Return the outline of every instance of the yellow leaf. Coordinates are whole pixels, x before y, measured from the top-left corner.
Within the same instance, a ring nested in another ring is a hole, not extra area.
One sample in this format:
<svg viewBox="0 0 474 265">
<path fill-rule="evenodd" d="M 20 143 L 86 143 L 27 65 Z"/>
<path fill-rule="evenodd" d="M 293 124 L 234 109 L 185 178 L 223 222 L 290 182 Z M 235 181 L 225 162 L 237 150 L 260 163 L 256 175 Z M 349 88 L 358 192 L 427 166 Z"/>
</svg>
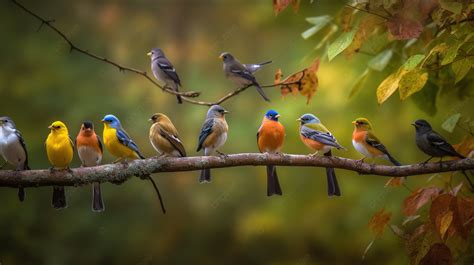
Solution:
<svg viewBox="0 0 474 265">
<path fill-rule="evenodd" d="M 400 78 L 408 71 L 401 69 L 394 73 L 393 73 L 386 78 L 379 86 L 376 91 L 377 99 L 378 103 L 381 104 L 387 100 L 397 89 L 399 85 Z"/>
<path fill-rule="evenodd" d="M 376 238 L 377 237 L 381 237 L 385 228 L 386 224 L 387 225 L 391 218 L 391 213 L 389 212 L 385 212 L 385 211 L 384 207 L 382 209 L 378 211 L 373 215 L 368 224 L 370 229 L 374 232 Z"/>
<path fill-rule="evenodd" d="M 399 83 L 399 87 L 400 99 L 403 100 L 407 99 L 408 97 L 422 89 L 426 83 L 428 79 L 428 74 L 425 70 L 416 69 L 411 71 L 410 71 L 403 75 L 400 80 Z"/>
<path fill-rule="evenodd" d="M 442 216 L 439 229 L 440 229 L 439 233 L 440 231 L 441 238 L 444 238 L 444 236 L 446 232 L 451 224 L 453 219 L 453 213 L 452 211 L 448 211 Z"/>
</svg>

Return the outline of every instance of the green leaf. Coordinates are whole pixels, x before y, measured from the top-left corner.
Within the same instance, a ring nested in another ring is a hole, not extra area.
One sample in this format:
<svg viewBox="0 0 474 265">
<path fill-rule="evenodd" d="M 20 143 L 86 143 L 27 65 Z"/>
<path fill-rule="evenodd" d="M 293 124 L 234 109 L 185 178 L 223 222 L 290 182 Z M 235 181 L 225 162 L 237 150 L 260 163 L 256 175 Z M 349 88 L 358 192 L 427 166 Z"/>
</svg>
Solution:
<svg viewBox="0 0 474 265">
<path fill-rule="evenodd" d="M 344 32 L 332 43 L 330 45 L 328 49 L 328 54 L 329 62 L 349 46 L 352 42 L 356 33 L 357 29 L 354 29 L 349 32 Z"/>
<path fill-rule="evenodd" d="M 402 67 L 404 70 L 409 71 L 413 70 L 425 57 L 425 55 L 423 54 L 417 54 L 408 58 L 407 60 Z"/>
<path fill-rule="evenodd" d="M 403 100 L 407 99 L 409 97 L 413 94 L 419 91 L 423 88 L 426 83 L 428 79 L 428 74 L 427 72 L 423 70 L 416 69 L 407 73 L 402 76 L 399 82 L 399 87 L 400 99 Z"/>
<path fill-rule="evenodd" d="M 448 48 L 444 57 L 441 63 L 441 65 L 445 65 L 451 63 L 456 57 L 458 53 L 459 48 L 462 46 L 462 43 L 456 43 L 454 44 L 453 44 Z"/>
<path fill-rule="evenodd" d="M 455 14 L 455 15 L 459 15 L 461 13 L 462 9 L 462 3 L 451 1 L 440 0 L 440 4 L 442 8 L 451 12 Z"/>
<path fill-rule="evenodd" d="M 402 69 L 401 69 L 396 72 L 390 75 L 384 80 L 382 82 L 377 89 L 376 93 L 378 104 L 381 104 L 389 98 L 397 89 L 399 85 L 400 78 L 407 72 Z"/>
<path fill-rule="evenodd" d="M 437 95 L 439 90 L 439 87 L 433 83 L 429 81 L 428 81 L 424 88 L 420 91 L 414 94 L 410 97 L 418 108 L 419 108 L 427 114 L 431 116 L 435 115 L 437 111 L 436 103 L 437 99 Z"/>
<path fill-rule="evenodd" d="M 451 64 L 451 67 L 455 75 L 455 83 L 456 83 L 463 79 L 470 70 L 472 66 L 472 60 L 471 62 L 470 58 L 467 57 L 460 60 L 456 61 Z"/>
<path fill-rule="evenodd" d="M 351 98 L 360 90 L 362 86 L 365 82 L 367 80 L 368 76 L 371 71 L 371 69 L 367 68 L 357 79 L 350 91 L 349 98 Z"/>
<path fill-rule="evenodd" d="M 457 113 L 451 116 L 445 121 L 443 123 L 441 126 L 443 129 L 451 133 L 452 133 L 461 116 L 461 114 L 459 113 Z"/>
<path fill-rule="evenodd" d="M 389 62 L 393 55 L 393 50 L 392 52 L 391 48 L 380 53 L 369 61 L 368 66 L 372 69 L 376 71 L 383 71 Z"/>
<path fill-rule="evenodd" d="M 310 23 L 315 25 L 307 30 L 301 34 L 304 39 L 307 39 L 318 32 L 328 24 L 332 19 L 332 17 L 328 15 L 323 15 L 325 16 L 311 17 L 305 19 Z"/>
</svg>

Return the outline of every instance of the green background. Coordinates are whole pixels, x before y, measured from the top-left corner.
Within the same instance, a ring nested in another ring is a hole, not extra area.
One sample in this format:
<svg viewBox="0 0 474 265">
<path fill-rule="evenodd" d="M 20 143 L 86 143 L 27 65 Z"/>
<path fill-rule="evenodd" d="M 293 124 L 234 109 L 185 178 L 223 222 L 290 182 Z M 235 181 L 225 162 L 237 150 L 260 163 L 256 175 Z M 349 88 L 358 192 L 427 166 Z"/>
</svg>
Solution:
<svg viewBox="0 0 474 265">
<path fill-rule="evenodd" d="M 200 185 L 197 180 L 199 172 L 162 173 L 154 175 L 164 196 L 168 214 L 162 215 L 153 189 L 148 183 L 135 178 L 121 185 L 103 184 L 106 212 L 99 214 L 90 212 L 90 187 L 67 188 L 68 210 L 57 211 L 50 207 L 51 188 L 29 188 L 24 203 L 16 201 L 16 189 L 0 188 L 0 264 L 354 264 L 408 264 L 403 242 L 389 231 L 376 241 L 363 261 L 362 254 L 373 236 L 367 225 L 372 214 L 383 207 L 392 212 L 392 224 L 404 220 L 400 209 L 402 201 L 411 192 L 406 188 L 383 188 L 388 177 L 359 175 L 355 172 L 336 170 L 343 197 L 327 198 L 325 169 L 277 167 L 284 196 L 267 198 L 265 167 L 240 167 L 213 170 L 213 184 Z M 185 90 L 201 91 L 201 100 L 214 101 L 237 87 L 225 78 L 218 55 L 224 51 L 231 52 L 245 64 L 271 60 L 275 61 L 256 75 L 261 84 L 271 84 L 276 70 L 282 67 L 284 75 L 306 68 L 315 58 L 323 55 L 323 50 L 313 50 L 319 41 L 317 35 L 306 41 L 299 34 L 311 26 L 305 22 L 304 17 L 338 13 L 343 1 L 303 1 L 300 12 L 295 14 L 289 9 L 275 18 L 270 1 L 91 1 L 30 1 L 22 2 L 42 16 L 55 19 L 54 24 L 79 46 L 128 66 L 149 71 L 150 60 L 145 54 L 153 47 L 161 47 L 179 72 Z M 100 120 L 105 114 L 115 114 L 146 157 L 157 155 L 148 141 L 149 117 L 156 112 L 167 113 L 177 127 L 189 155 L 194 157 L 198 133 L 208 107 L 188 104 L 178 105 L 174 96 L 162 92 L 141 76 L 120 72 L 115 68 L 74 52 L 55 34 L 45 26 L 37 33 L 39 22 L 8 1 L 1 1 L 0 6 L 0 114 L 12 117 L 27 143 L 32 169 L 49 168 L 43 144 L 49 132 L 47 126 L 55 120 L 65 121 L 72 138 L 76 136 L 82 121 L 91 119 L 102 136 Z M 252 87 L 222 105 L 231 112 L 227 118 L 230 129 L 228 141 L 221 151 L 228 153 L 258 152 L 255 135 L 264 113 L 271 108 L 279 112 L 287 133 L 283 152 L 305 154 L 310 152 L 298 139 L 296 118 L 305 113 L 315 113 L 348 151 L 334 151 L 334 155 L 357 159 L 362 158 L 351 145 L 352 120 L 360 116 L 369 118 L 375 126 L 375 132 L 395 157 L 403 163 L 416 163 L 427 159 L 414 145 L 414 130 L 409 124 L 417 118 L 426 118 L 453 143 L 460 141 L 461 133 L 447 134 L 439 125 L 451 114 L 468 109 L 472 101 L 459 100 L 454 104 L 440 100 L 437 115 L 429 117 L 410 100 L 402 102 L 395 95 L 380 107 L 376 102 L 375 89 L 387 74 L 379 73 L 371 77 L 355 97 L 348 99 L 351 85 L 365 69 L 368 55 L 356 55 L 351 61 L 341 56 L 329 62 L 323 57 L 318 74 L 321 86 L 308 106 L 304 97 L 291 95 L 282 100 L 278 88 L 266 88 L 272 103 L 265 103 Z M 410 178 L 407 185 L 412 190 L 428 181 L 428 176 Z M 114 159 L 106 152 L 103 162 L 108 163 Z M 76 155 L 71 167 L 80 166 Z M 439 176 L 430 181 L 437 183 Z"/>
</svg>

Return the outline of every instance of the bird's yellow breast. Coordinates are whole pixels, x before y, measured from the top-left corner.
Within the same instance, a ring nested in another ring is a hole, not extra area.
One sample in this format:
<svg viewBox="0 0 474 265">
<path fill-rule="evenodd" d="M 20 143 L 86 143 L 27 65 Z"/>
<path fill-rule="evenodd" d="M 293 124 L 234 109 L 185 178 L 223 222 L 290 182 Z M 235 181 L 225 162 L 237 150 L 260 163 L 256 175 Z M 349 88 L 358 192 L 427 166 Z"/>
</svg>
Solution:
<svg viewBox="0 0 474 265">
<path fill-rule="evenodd" d="M 46 141 L 46 148 L 48 159 L 52 165 L 56 168 L 67 168 L 71 162 L 73 157 L 73 148 L 72 143 L 68 135 L 64 134 L 50 133 Z"/>
<path fill-rule="evenodd" d="M 114 156 L 118 158 L 130 158 L 134 159 L 138 157 L 135 152 L 126 146 L 119 142 L 118 137 L 117 139 L 116 129 L 108 126 L 107 124 L 104 128 L 103 134 L 103 138 L 104 144 L 108 151 Z"/>
</svg>

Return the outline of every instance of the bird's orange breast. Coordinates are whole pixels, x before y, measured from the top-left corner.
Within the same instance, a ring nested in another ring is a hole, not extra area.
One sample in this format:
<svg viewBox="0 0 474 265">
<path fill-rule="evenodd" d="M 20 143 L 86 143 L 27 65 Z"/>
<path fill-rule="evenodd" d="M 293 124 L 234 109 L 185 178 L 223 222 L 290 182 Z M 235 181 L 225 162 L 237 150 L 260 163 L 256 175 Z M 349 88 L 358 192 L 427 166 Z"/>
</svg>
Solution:
<svg viewBox="0 0 474 265">
<path fill-rule="evenodd" d="M 283 125 L 278 122 L 272 121 L 264 121 L 259 131 L 259 135 L 257 143 L 260 151 L 263 152 L 278 152 L 282 146 L 284 141 L 285 134 L 285 130 Z"/>
<path fill-rule="evenodd" d="M 314 140 L 307 138 L 300 134 L 300 138 L 304 144 L 313 150 L 317 151 L 321 150 L 326 147 L 326 145 Z"/>
<path fill-rule="evenodd" d="M 76 143 L 77 147 L 86 146 L 94 148 L 97 152 L 102 153 L 101 149 L 100 149 L 98 140 L 96 134 L 91 134 L 93 135 L 88 136 L 81 134 L 76 138 Z"/>
</svg>

